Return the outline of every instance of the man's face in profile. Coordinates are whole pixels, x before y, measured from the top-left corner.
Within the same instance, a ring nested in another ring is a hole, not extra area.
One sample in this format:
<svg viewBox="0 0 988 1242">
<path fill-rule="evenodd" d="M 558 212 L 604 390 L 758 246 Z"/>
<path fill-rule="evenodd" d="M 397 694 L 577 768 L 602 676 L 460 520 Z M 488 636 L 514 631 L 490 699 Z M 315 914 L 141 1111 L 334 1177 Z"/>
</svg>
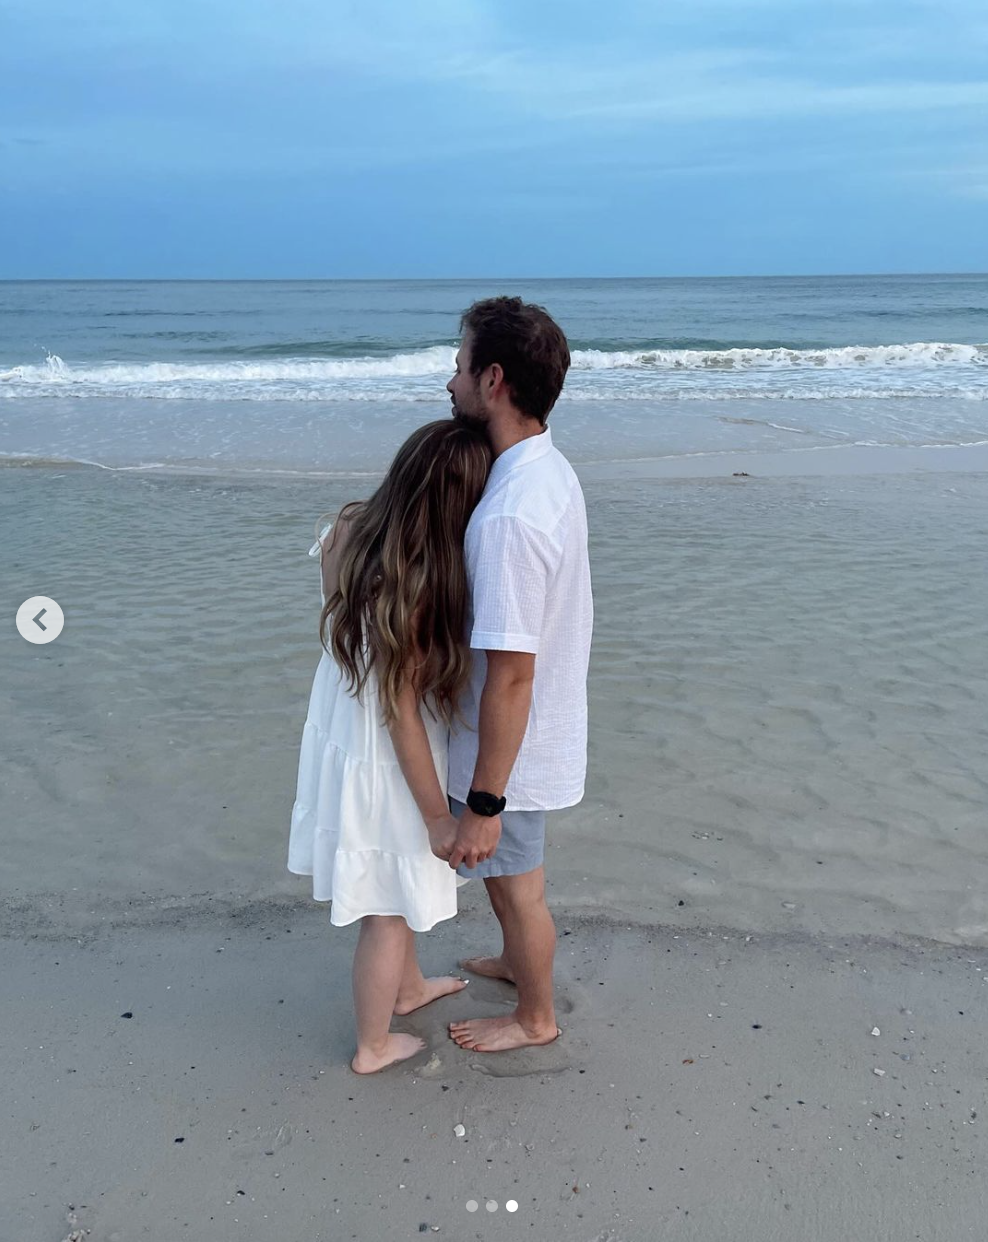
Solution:
<svg viewBox="0 0 988 1242">
<path fill-rule="evenodd" d="M 489 421 L 489 415 L 483 400 L 479 378 L 470 373 L 471 351 L 469 333 L 462 340 L 456 356 L 456 372 L 446 386 L 452 400 L 452 412 L 454 417 L 470 425 L 480 429 L 486 429 Z"/>
</svg>

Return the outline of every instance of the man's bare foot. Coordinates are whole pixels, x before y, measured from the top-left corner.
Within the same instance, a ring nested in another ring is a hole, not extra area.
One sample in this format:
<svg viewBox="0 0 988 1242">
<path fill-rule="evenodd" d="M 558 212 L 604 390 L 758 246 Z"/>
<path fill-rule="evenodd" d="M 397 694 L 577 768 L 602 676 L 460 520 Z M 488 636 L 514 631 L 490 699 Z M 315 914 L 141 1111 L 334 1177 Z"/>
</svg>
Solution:
<svg viewBox="0 0 988 1242">
<path fill-rule="evenodd" d="M 469 981 L 450 976 L 426 978 L 424 982 L 425 985 L 421 992 L 402 998 L 397 1001 L 393 1011 L 395 1015 L 405 1015 L 437 999 L 442 996 L 452 994 L 465 988 Z"/>
<path fill-rule="evenodd" d="M 417 1036 L 401 1033 L 389 1033 L 383 1054 L 376 1054 L 367 1050 L 358 1050 L 350 1063 L 351 1067 L 356 1073 L 365 1074 L 376 1072 L 395 1062 L 411 1057 L 426 1047 L 426 1042 Z"/>
<path fill-rule="evenodd" d="M 501 979 L 515 983 L 512 971 L 504 960 L 502 956 L 490 957 L 492 956 L 463 959 L 458 963 L 461 967 L 474 973 L 488 977 Z"/>
<path fill-rule="evenodd" d="M 540 1030 L 525 1030 L 513 1015 L 501 1017 L 481 1018 L 449 1023 L 449 1033 L 460 1047 L 478 1052 L 496 1052 L 529 1046 L 544 1045 L 552 1042 L 563 1033 L 559 1027 L 551 1027 Z"/>
</svg>

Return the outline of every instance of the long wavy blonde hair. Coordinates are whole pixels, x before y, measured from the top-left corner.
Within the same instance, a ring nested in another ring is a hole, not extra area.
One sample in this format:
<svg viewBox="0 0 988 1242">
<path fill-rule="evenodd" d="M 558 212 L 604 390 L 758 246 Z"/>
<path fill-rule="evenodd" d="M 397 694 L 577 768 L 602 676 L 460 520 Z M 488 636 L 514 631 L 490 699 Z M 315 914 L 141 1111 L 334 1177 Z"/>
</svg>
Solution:
<svg viewBox="0 0 988 1242">
<path fill-rule="evenodd" d="M 320 619 L 320 641 L 348 677 L 348 690 L 360 698 L 372 669 L 376 672 L 384 722 L 393 722 L 411 659 L 415 660 L 416 696 L 451 724 L 471 666 L 465 633 L 468 589 L 463 545 L 467 523 L 485 487 L 492 456 L 485 434 L 454 419 L 443 419 L 418 428 L 399 450 L 382 484 L 368 500 L 344 506 L 339 518 L 347 525 L 347 538 L 340 555 L 336 590 L 326 599 Z"/>
</svg>

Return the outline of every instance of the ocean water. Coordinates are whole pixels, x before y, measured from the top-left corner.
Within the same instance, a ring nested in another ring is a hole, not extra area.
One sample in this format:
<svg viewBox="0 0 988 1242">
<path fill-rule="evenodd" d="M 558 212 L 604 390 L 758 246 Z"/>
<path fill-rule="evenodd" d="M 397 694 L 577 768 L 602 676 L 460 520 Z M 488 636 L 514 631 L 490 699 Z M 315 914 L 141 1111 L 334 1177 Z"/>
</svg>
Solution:
<svg viewBox="0 0 988 1242">
<path fill-rule="evenodd" d="M 988 472 L 682 479 L 637 477 L 630 468 L 621 483 L 585 479 L 595 604 L 587 790 L 581 805 L 549 817 L 546 871 L 552 904 L 667 925 L 921 937 L 988 946 L 988 776 Z M 307 702 L 320 651 L 318 566 L 307 556 L 317 515 L 368 493 L 373 479 L 211 475 L 14 466 L 0 469 L 0 593 L 9 624 L 0 633 L 0 821 L 4 826 L 0 930 L 82 929 L 225 904 L 249 910 L 268 898 L 309 901 L 312 885 L 286 871 L 288 831 Z M 11 622 L 20 602 L 36 593 L 57 599 L 66 616 L 59 640 L 40 648 L 23 642 Z M 460 893 L 465 909 L 487 910 L 482 884 Z"/>
<path fill-rule="evenodd" d="M 826 446 L 968 445 L 988 442 L 988 275 L 520 281 L 103 282 L 8 282 L 0 284 L 0 457 L 85 462 L 113 468 L 157 468 L 217 472 L 365 473 L 381 470 L 398 440 L 423 421 L 449 412 L 444 386 L 452 370 L 460 313 L 477 297 L 507 292 L 545 305 L 567 332 L 574 362 L 553 417 L 554 436 L 575 461 L 617 461 L 713 452 L 804 451 Z"/>
<path fill-rule="evenodd" d="M 0 819 L 5 824 L 1 929 L 65 934 L 117 920 L 169 917 L 224 901 L 248 910 L 259 900 L 308 900 L 309 888 L 284 867 L 299 748 L 318 647 L 319 569 L 307 555 L 318 516 L 369 492 L 407 429 L 450 411 L 446 392 L 461 311 L 476 297 L 508 291 L 545 304 L 567 331 L 575 361 L 552 421 L 554 437 L 579 468 L 588 499 L 596 620 L 589 684 L 591 719 L 587 795 L 579 806 L 551 817 L 546 875 L 554 905 L 685 927 L 905 936 L 988 946 L 988 781 L 988 466 L 988 424 L 988 276 L 799 279 L 505 282 L 117 283 L 0 283 L 0 593 L 9 623 L 0 634 Z M 24 643 L 11 622 L 21 602 L 38 593 L 57 599 L 66 617 L 62 635 L 44 648 Z M 483 887 L 466 886 L 464 908 L 487 911 Z M 901 445 L 946 446 L 916 456 Z"/>
</svg>

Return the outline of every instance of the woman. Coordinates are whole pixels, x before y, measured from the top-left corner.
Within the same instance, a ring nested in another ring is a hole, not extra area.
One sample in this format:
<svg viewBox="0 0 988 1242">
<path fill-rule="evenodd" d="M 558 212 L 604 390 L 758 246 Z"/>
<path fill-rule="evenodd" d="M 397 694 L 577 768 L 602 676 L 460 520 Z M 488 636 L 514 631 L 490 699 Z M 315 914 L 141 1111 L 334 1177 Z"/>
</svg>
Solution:
<svg viewBox="0 0 988 1242">
<path fill-rule="evenodd" d="M 467 523 L 487 480 L 492 454 L 483 433 L 450 418 L 418 428 L 399 450 L 383 482 L 369 500 L 347 505 L 311 550 L 322 559 L 323 604 L 319 633 L 324 652 L 316 672 L 301 744 L 296 801 L 292 812 L 288 869 L 313 878 L 313 898 L 332 902 L 331 923 L 340 926 L 362 921 L 352 969 L 358 1048 L 350 1064 L 356 1073 L 370 1073 L 415 1054 L 426 1045 L 419 1037 L 389 1031 L 392 1014 L 404 1014 L 467 985 L 460 978 L 423 978 L 416 956 L 414 934 L 456 914 L 459 879 L 447 862 L 458 829 L 446 797 L 448 729 L 470 669 L 465 639 L 468 590 L 462 545 Z"/>
</svg>

